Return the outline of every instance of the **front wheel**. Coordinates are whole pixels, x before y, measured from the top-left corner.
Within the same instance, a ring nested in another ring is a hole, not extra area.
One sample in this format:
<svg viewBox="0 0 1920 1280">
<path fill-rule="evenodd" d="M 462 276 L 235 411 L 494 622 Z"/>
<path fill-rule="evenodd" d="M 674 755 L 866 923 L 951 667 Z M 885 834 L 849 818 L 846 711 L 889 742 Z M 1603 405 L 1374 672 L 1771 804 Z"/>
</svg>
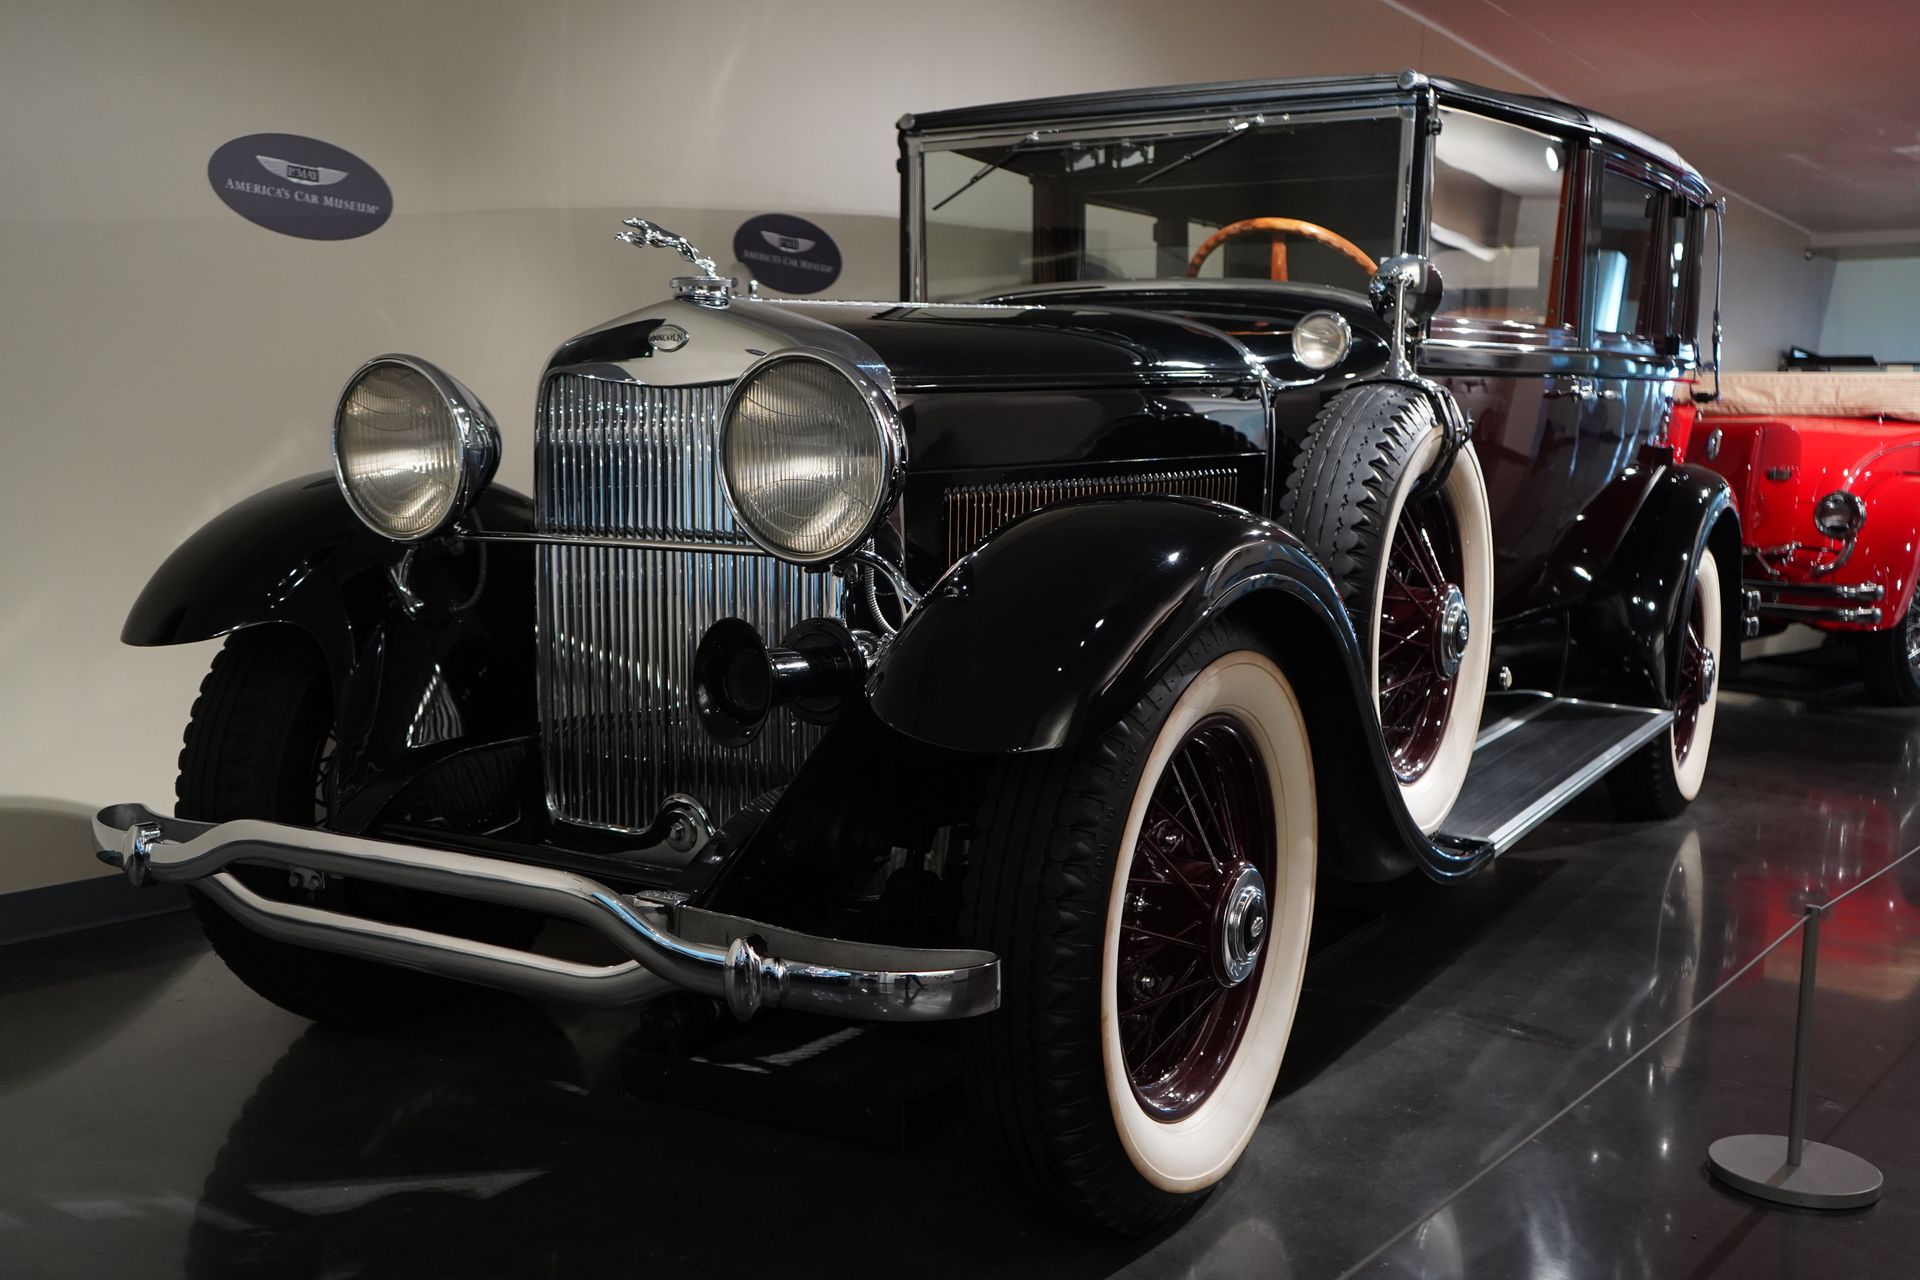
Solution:
<svg viewBox="0 0 1920 1280">
<path fill-rule="evenodd" d="M 182 817 L 211 821 L 253 818 L 311 827 L 325 820 L 331 803 L 332 701 L 325 667 L 304 638 L 279 627 L 236 632 L 216 655 L 191 712 L 180 757 L 176 812 Z M 446 1000 L 456 989 L 424 975 L 272 940 L 253 931 L 204 894 L 194 890 L 190 902 L 213 949 L 246 986 L 280 1007 L 311 1020 L 351 1026 L 378 1025 Z M 285 870 L 236 864 L 231 873 L 262 896 L 337 908 L 348 899 L 365 914 L 405 917 L 389 892 L 381 902 L 381 886 L 344 883 L 332 876 L 322 889 L 294 890 Z"/>
<path fill-rule="evenodd" d="M 1674 817 L 1686 809 L 1702 785 L 1711 746 L 1717 701 L 1722 639 L 1722 601 L 1717 563 L 1711 551 L 1703 551 L 1694 581 L 1691 602 L 1679 633 L 1673 722 L 1667 731 L 1636 751 L 1607 776 L 1608 789 L 1617 807 L 1630 818 L 1659 819 Z"/>
<path fill-rule="evenodd" d="M 1231 1169 L 1259 1123 L 1278 1073 L 1303 978 L 1313 903 L 1316 829 L 1314 781 L 1305 720 L 1288 680 L 1252 635 L 1232 625 L 1212 624 L 1118 725 L 1078 747 L 1006 760 L 996 769 L 976 831 L 966 910 L 969 934 L 1002 957 L 1003 1006 L 966 1027 L 969 1089 L 986 1133 L 1027 1184 L 1084 1224 L 1129 1233 L 1147 1231 L 1189 1207 Z"/>
<path fill-rule="evenodd" d="M 1920 706 L 1920 592 L 1916 592 L 1914 600 L 1901 620 L 1889 629 L 1860 637 L 1861 670 L 1869 691 L 1877 701 L 1894 706 Z"/>
</svg>

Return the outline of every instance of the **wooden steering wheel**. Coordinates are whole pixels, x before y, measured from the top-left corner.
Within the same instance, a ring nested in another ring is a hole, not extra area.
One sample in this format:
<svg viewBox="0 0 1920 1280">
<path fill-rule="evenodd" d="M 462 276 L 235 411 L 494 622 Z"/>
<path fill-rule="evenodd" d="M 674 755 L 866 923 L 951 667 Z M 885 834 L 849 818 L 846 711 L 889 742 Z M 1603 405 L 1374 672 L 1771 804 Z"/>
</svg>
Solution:
<svg viewBox="0 0 1920 1280">
<path fill-rule="evenodd" d="M 1234 222 L 1219 230 L 1202 243 L 1191 258 L 1186 273 L 1188 277 L 1197 277 L 1205 261 L 1218 247 L 1230 239 L 1258 232 L 1267 232 L 1272 236 L 1270 278 L 1276 281 L 1289 280 L 1285 243 L 1281 237 L 1291 234 L 1327 245 L 1346 255 L 1371 276 L 1376 272 L 1376 264 L 1365 252 L 1344 237 L 1316 223 L 1286 217 L 1257 217 Z"/>
</svg>

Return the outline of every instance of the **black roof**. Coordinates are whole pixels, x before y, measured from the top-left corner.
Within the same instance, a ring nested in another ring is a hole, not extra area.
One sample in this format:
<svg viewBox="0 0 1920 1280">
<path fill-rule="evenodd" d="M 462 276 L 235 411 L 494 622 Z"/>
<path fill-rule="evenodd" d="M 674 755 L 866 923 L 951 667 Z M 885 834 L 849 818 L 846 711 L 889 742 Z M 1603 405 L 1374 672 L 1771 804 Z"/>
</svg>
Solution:
<svg viewBox="0 0 1920 1280">
<path fill-rule="evenodd" d="M 1562 131 L 1592 134 L 1639 153 L 1704 184 L 1697 171 L 1672 148 L 1649 135 L 1608 118 L 1555 99 L 1496 90 L 1466 82 L 1406 71 L 1394 74 L 1283 78 L 1111 91 L 1022 100 L 902 116 L 898 128 L 908 134 L 979 131 L 1003 126 L 1081 122 L 1137 115 L 1224 112 L 1274 104 L 1295 107 L 1409 100 L 1430 84 L 1443 103 L 1472 106 L 1493 114 Z"/>
</svg>

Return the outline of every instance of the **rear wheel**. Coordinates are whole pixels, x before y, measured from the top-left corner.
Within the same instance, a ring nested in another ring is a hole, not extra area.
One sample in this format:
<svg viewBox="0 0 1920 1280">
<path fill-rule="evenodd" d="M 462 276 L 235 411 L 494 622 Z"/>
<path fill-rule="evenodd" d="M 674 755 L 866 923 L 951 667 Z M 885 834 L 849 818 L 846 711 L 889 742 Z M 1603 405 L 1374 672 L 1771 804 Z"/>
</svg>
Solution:
<svg viewBox="0 0 1920 1280">
<path fill-rule="evenodd" d="M 1870 692 L 1880 702 L 1900 706 L 1920 706 L 1920 592 L 1916 592 L 1915 599 L 1900 622 L 1885 631 L 1870 633 L 1860 638 L 1861 671 Z"/>
<path fill-rule="evenodd" d="M 315 827 L 329 812 L 334 737 L 330 687 L 323 664 L 303 636 L 278 628 L 258 628 L 233 634 L 216 656 L 193 707 L 180 758 L 176 811 L 183 817 L 207 821 L 253 818 Z M 423 975 L 271 940 L 251 930 L 202 893 L 191 892 L 192 906 L 215 952 L 247 987 L 286 1010 L 313 1020 L 353 1026 L 377 1025 L 444 1001 L 458 988 Z M 378 886 L 331 881 L 317 890 L 293 890 L 287 872 L 264 866 L 236 866 L 232 873 L 257 894 L 333 907 L 350 905 L 360 914 L 393 917 L 404 904 L 377 900 L 384 891 Z"/>
<path fill-rule="evenodd" d="M 1717 563 L 1711 551 L 1703 551 L 1695 577 L 1691 601 L 1677 640 L 1679 646 L 1673 722 L 1668 731 L 1636 751 L 1606 777 L 1612 800 L 1629 817 L 1664 820 L 1684 812 L 1702 785 L 1710 751 L 1717 703 L 1722 637 L 1722 601 Z"/>
<path fill-rule="evenodd" d="M 966 888 L 968 933 L 1003 960 L 1003 1006 L 966 1026 L 968 1082 L 983 1128 L 1023 1179 L 1060 1209 L 1091 1226 L 1131 1233 L 1149 1230 L 1187 1208 L 1230 1169 L 1258 1126 L 1278 1072 L 1303 977 L 1313 898 L 1315 855 L 1314 783 L 1304 719 L 1287 678 L 1248 632 L 1218 624 L 1209 627 L 1119 725 L 1079 747 L 1006 760 L 996 771 L 976 832 L 977 859 Z"/>
<path fill-rule="evenodd" d="M 1358 387 L 1333 399 L 1318 416 L 1287 483 L 1281 506 L 1281 519 L 1298 534 L 1332 576 L 1368 653 L 1374 698 L 1389 757 L 1407 810 L 1427 833 L 1437 829 L 1457 798 L 1471 761 L 1485 690 L 1490 651 L 1493 578 L 1490 516 L 1483 476 L 1471 445 L 1460 447 L 1439 484 L 1424 483 L 1446 450 L 1443 430 L 1427 398 L 1402 387 L 1384 384 Z"/>
</svg>

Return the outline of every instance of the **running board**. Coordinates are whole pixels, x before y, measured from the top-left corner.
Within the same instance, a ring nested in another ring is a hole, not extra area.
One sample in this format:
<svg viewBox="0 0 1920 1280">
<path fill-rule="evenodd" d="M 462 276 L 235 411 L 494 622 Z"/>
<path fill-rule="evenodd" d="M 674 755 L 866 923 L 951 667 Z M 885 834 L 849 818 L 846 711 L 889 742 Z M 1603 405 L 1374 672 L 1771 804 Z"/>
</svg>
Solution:
<svg viewBox="0 0 1920 1280">
<path fill-rule="evenodd" d="M 1461 793 L 1437 837 L 1459 842 L 1483 842 L 1502 853 L 1622 761 L 1626 756 L 1667 729 L 1673 718 L 1671 711 L 1533 694 L 1507 694 L 1488 697 L 1476 749 Z"/>
</svg>

